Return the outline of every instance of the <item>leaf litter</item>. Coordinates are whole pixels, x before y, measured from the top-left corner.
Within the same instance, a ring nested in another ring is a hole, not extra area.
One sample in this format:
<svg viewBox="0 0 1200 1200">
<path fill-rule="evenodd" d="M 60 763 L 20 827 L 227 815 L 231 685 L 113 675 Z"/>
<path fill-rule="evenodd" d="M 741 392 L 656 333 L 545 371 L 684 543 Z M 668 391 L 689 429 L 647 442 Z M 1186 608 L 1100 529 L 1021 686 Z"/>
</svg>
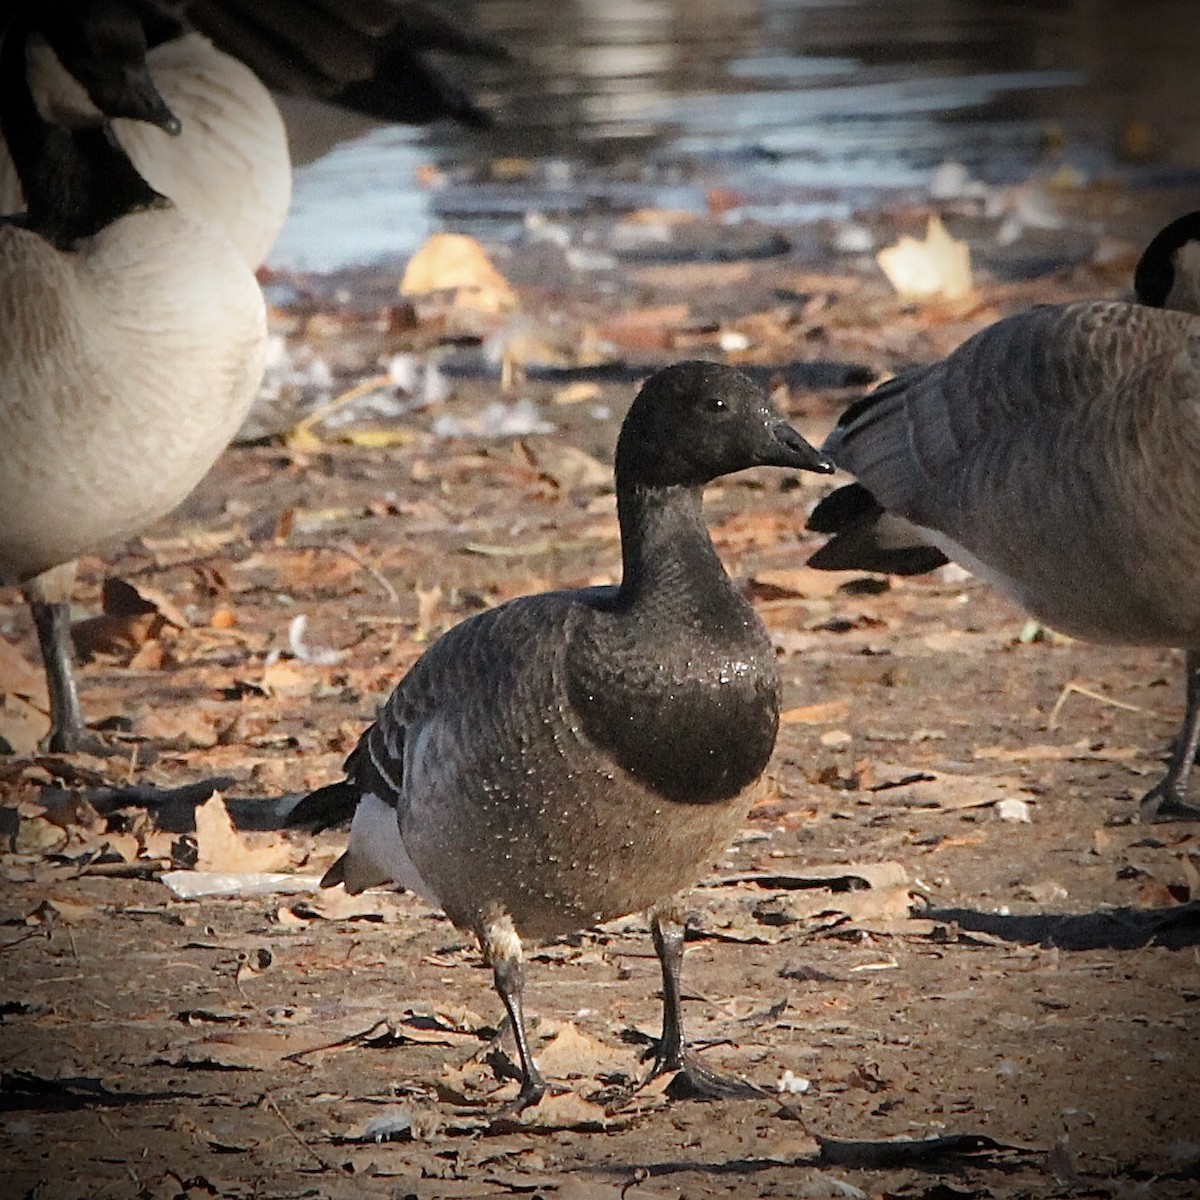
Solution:
<svg viewBox="0 0 1200 1200">
<path fill-rule="evenodd" d="M 1048 1184 L 1116 1193 L 1152 1176 L 1165 1200 L 1194 1188 L 1173 1147 L 1196 1143 L 1194 1024 L 1200 829 L 1128 823 L 1173 722 L 1168 655 L 1022 636 L 1023 617 L 981 585 L 950 572 L 891 582 L 808 570 L 804 518 L 828 482 L 755 473 L 711 489 L 708 513 L 723 560 L 763 613 L 780 651 L 786 696 L 773 774 L 741 837 L 693 893 L 684 981 L 689 1032 L 706 1061 L 756 1082 L 770 1095 L 721 1107 L 670 1100 L 658 1084 L 634 1092 L 659 1021 L 658 970 L 639 916 L 529 951 L 527 998 L 536 1050 L 558 1091 L 511 1123 L 493 1117 L 516 1089 L 486 971 L 466 939 L 413 897 L 316 888 L 346 835 L 283 832 L 281 800 L 332 780 L 375 707 L 432 636 L 464 616 L 527 590 L 613 581 L 619 568 L 609 468 L 615 429 L 639 376 L 675 356 L 727 357 L 758 373 L 813 442 L 862 383 L 940 354 L 1006 310 L 1124 287 L 1129 268 L 1085 263 L 1047 278 L 1001 282 L 977 265 L 965 300 L 899 301 L 868 259 L 809 269 L 792 255 L 661 266 L 629 256 L 638 300 L 601 295 L 545 310 L 544 294 L 488 273 L 400 301 L 392 278 L 379 307 L 326 304 L 317 280 L 301 310 L 279 310 L 278 350 L 295 375 L 279 385 L 264 440 L 234 447 L 182 511 L 111 557 L 81 563 L 77 632 L 89 655 L 78 671 L 85 705 L 119 750 L 109 760 L 40 755 L 47 701 L 27 615 L 13 597 L 0 644 L 0 734 L 14 753 L 0 759 L 0 1009 L 6 1149 L 20 1194 L 209 1195 L 361 1195 L 393 1184 L 422 1198 L 477 1194 L 607 1195 L 1041 1195 Z M 627 255 L 704 235 L 652 214 L 629 226 Z M 915 227 L 908 212 L 870 230 L 877 246 Z M 1057 703 L 1073 680 L 1112 703 Z M 1023 805 L 1032 822 L 995 820 L 1008 804 Z M 958 242 L 964 227 L 951 204 L 943 224 Z M 70 1115 L 101 1110 L 112 1129 Z M 404 382 L 400 354 L 425 373 Z M 36 1148 L 53 1142 L 52 1172 Z"/>
</svg>

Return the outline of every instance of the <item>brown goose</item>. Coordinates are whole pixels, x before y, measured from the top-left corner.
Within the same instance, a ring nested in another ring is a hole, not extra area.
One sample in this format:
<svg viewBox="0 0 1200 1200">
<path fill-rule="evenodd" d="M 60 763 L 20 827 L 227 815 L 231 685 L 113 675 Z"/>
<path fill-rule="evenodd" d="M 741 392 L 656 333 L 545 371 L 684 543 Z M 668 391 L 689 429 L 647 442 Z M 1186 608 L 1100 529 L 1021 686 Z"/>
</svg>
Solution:
<svg viewBox="0 0 1200 1200">
<path fill-rule="evenodd" d="M 809 528 L 834 535 L 809 561 L 817 569 L 918 573 L 953 560 L 993 583 L 1047 625 L 1083 639 L 1121 644 L 1176 646 L 1186 651 L 1186 713 L 1166 774 L 1142 799 L 1142 818 L 1200 817 L 1200 810 L 1187 802 L 1187 780 L 1200 743 L 1200 316 L 1200 212 L 1175 220 L 1152 240 L 1134 275 L 1138 304 L 1103 301 L 1039 307 L 988 326 L 940 363 L 905 372 L 849 407 L 825 443 L 824 452 L 858 480 L 825 498 L 810 517 Z"/>
<path fill-rule="evenodd" d="M 244 419 L 261 379 L 266 332 L 263 299 L 252 272 L 224 232 L 181 211 L 143 181 L 105 127 L 69 131 L 40 117 L 26 77 L 26 42 L 39 9 L 30 1 L 14 16 L 0 47 L 0 124 L 30 203 L 22 223 L 0 223 L 0 583 L 21 585 L 32 607 L 51 689 L 51 749 L 68 751 L 95 744 L 85 729 L 71 669 L 68 595 L 76 557 L 137 532 L 178 504 L 202 478 Z"/>
<path fill-rule="evenodd" d="M 625 418 L 616 451 L 616 486 L 623 558 L 621 585 L 525 596 L 462 622 L 433 644 L 404 678 L 346 763 L 347 778 L 300 801 L 292 821 L 328 823 L 354 814 L 349 847 L 322 882 L 355 891 L 394 881 L 443 908 L 455 925 L 477 934 L 516 1034 L 523 1076 L 517 1107 L 536 1101 L 547 1088 L 526 1043 L 522 1007 L 522 939 L 547 939 L 628 913 L 647 910 L 664 980 L 664 1027 L 654 1072 L 679 1070 L 690 1087 L 707 1095 L 741 1094 L 745 1087 L 705 1069 L 684 1046 L 679 980 L 683 943 L 681 896 L 740 826 L 775 743 L 781 690 L 773 648 L 759 617 L 721 567 L 702 518 L 701 489 L 721 475 L 760 465 L 827 471 L 833 468 L 779 416 L 752 381 L 726 366 L 689 361 L 649 378 Z"/>
</svg>

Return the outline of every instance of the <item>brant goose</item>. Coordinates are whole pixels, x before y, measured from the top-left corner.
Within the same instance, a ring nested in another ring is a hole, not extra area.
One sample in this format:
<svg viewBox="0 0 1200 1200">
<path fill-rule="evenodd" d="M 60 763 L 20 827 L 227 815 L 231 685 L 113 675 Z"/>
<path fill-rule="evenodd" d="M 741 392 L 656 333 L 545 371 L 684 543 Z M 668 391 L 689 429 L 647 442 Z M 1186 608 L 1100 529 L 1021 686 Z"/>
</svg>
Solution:
<svg viewBox="0 0 1200 1200">
<path fill-rule="evenodd" d="M 848 407 L 823 447 L 826 454 L 858 480 L 828 495 L 813 512 L 808 528 L 834 536 L 808 560 L 817 569 L 920 573 L 952 559 L 996 585 L 1045 624 L 1082 639 L 1123 644 L 1180 647 L 1186 651 L 1186 712 L 1167 772 L 1142 800 L 1142 818 L 1200 817 L 1200 810 L 1187 802 L 1187 778 L 1200 746 L 1200 318 L 1200 212 L 1173 221 L 1152 240 L 1135 270 L 1136 303 L 1104 301 L 1044 306 L 1001 320 L 972 337 L 942 362 L 908 371 Z"/>
<path fill-rule="evenodd" d="M 386 883 L 402 884 L 444 910 L 454 924 L 477 935 L 515 1034 L 523 1078 L 515 1108 L 538 1101 L 547 1087 L 528 1048 L 522 1006 L 522 940 L 549 938 L 645 909 L 663 974 L 664 1023 L 653 1073 L 681 1071 L 683 1090 L 710 1096 L 741 1095 L 752 1088 L 705 1068 L 685 1045 L 679 976 L 684 942 L 682 895 L 740 827 L 776 740 L 781 688 L 774 651 L 760 618 L 721 566 L 702 517 L 703 486 L 721 475 L 765 465 L 830 472 L 832 466 L 782 420 L 762 392 L 740 372 L 708 362 L 684 362 L 652 375 L 632 404 L 619 435 L 614 468 L 623 563 L 621 584 L 521 597 L 456 625 L 430 647 L 402 680 L 346 762 L 347 778 L 301 800 L 290 820 L 326 825 L 354 814 L 348 849 L 322 880 L 355 891 Z"/>
</svg>

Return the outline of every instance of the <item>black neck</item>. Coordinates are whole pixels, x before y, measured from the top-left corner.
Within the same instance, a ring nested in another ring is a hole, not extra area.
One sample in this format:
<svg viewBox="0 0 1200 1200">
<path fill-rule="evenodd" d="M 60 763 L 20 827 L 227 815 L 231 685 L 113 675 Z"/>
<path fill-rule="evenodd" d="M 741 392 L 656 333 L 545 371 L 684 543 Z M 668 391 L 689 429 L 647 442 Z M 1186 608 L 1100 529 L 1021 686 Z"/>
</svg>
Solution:
<svg viewBox="0 0 1200 1200">
<path fill-rule="evenodd" d="M 618 491 L 618 514 L 622 540 L 623 572 L 617 603 L 622 607 L 659 607 L 689 610 L 694 618 L 723 624 L 730 606 L 721 600 L 730 599 L 737 608 L 745 603 L 733 586 L 715 550 L 703 518 L 701 487 L 655 487 L 633 486 Z"/>
<path fill-rule="evenodd" d="M 124 215 L 167 203 L 136 171 L 125 152 L 119 147 L 107 126 L 72 131 L 45 120 L 38 109 L 30 89 L 26 51 L 30 30 L 29 16 L 24 11 L 11 22 L 0 46 L 0 125 L 25 196 L 27 212 L 25 225 L 60 249 L 69 249 L 80 239 L 93 236 Z"/>
<path fill-rule="evenodd" d="M 140 18 L 145 34 L 148 47 L 152 48 L 177 39 L 193 29 L 185 17 L 185 0 L 135 0 L 134 6 Z"/>
</svg>

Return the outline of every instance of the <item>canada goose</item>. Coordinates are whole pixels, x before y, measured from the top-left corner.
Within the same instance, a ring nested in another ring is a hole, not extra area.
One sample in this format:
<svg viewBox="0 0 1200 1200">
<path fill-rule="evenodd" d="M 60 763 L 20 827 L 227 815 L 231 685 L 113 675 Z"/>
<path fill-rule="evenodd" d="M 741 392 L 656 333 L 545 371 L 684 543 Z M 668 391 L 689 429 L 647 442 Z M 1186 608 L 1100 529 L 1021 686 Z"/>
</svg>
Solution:
<svg viewBox="0 0 1200 1200">
<path fill-rule="evenodd" d="M 327 824 L 354 814 L 348 849 L 321 881 L 353 892 L 394 881 L 441 907 L 454 924 L 477 935 L 514 1030 L 523 1074 L 517 1107 L 536 1101 L 547 1088 L 527 1046 L 522 1011 L 522 938 L 547 939 L 624 914 L 647 910 L 664 980 L 664 1025 L 654 1073 L 678 1069 L 694 1090 L 711 1095 L 741 1094 L 748 1086 L 709 1072 L 685 1049 L 679 979 L 683 945 L 681 894 L 737 830 L 772 751 L 778 724 L 780 685 L 774 652 L 762 622 L 720 564 L 703 521 L 700 493 L 716 477 L 760 464 L 823 471 L 833 468 L 779 416 L 755 384 L 731 368 L 692 361 L 665 369 L 648 379 L 626 415 L 617 443 L 615 475 L 623 564 L 621 585 L 525 596 L 473 617 L 441 636 L 408 672 L 346 762 L 347 779 L 307 796 L 292 813 L 292 822 Z"/>
<path fill-rule="evenodd" d="M 34 91 L 51 115 L 72 125 L 107 117 L 136 117 L 113 122 L 118 139 L 147 183 L 191 214 L 222 225 L 252 268 L 262 264 L 288 213 L 292 180 L 288 138 L 280 112 L 266 84 L 295 94 L 329 100 L 378 119 L 417 123 L 447 116 L 476 127 L 486 123 L 486 115 L 426 58 L 430 50 L 491 58 L 504 56 L 502 48 L 467 31 L 436 10 L 414 0 L 384 0 L 372 6 L 341 0 L 285 5 L 248 0 L 47 0 L 50 18 L 37 24 L 48 44 L 34 48 Z M 135 25 L 150 49 L 142 48 L 155 85 L 183 129 L 175 138 L 146 123 L 143 113 L 119 111 L 120 90 L 98 88 L 86 72 L 107 57 L 94 32 Z M 17 176 L 0 148 L 0 213 L 23 208 Z M 85 53 L 71 53 L 86 33 L 91 38 Z"/>
<path fill-rule="evenodd" d="M 51 749 L 67 751 L 91 745 L 80 712 L 71 669 L 67 596 L 77 556 L 138 531 L 176 506 L 201 479 L 242 422 L 261 380 L 266 336 L 264 302 L 252 272 L 224 232 L 180 210 L 143 181 L 105 127 L 69 131 L 41 118 L 28 85 L 25 50 L 36 6 L 27 4 L 12 20 L 0 50 L 0 123 L 29 201 L 23 224 L 0 224 L 0 584 L 21 584 L 31 605 L 51 686 Z"/>
<path fill-rule="evenodd" d="M 835 536 L 808 560 L 816 568 L 917 573 L 953 560 L 990 581 L 1047 625 L 1083 639 L 1121 644 L 1177 646 L 1186 650 L 1186 712 L 1167 773 L 1142 799 L 1142 818 L 1200 817 L 1200 810 L 1187 803 L 1187 780 L 1200 740 L 1200 318 L 1200 215 L 1192 212 L 1161 230 L 1143 254 L 1135 274 L 1136 304 L 1104 301 L 1038 307 L 988 326 L 939 363 L 905 372 L 847 408 L 823 450 L 858 480 L 823 499 L 812 514 L 808 528 Z"/>
</svg>

